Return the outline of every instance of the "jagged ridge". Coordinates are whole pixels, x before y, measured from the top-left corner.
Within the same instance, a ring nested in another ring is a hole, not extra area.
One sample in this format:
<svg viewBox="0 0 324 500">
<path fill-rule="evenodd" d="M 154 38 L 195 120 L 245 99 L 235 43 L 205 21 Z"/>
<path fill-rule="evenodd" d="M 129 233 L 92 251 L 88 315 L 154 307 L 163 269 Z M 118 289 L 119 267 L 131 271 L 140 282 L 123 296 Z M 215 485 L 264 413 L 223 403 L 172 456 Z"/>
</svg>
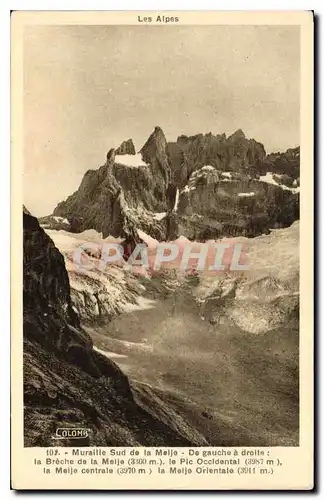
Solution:
<svg viewBox="0 0 324 500">
<path fill-rule="evenodd" d="M 85 175 L 78 190 L 55 208 L 54 215 L 67 218 L 73 231 L 78 232 L 92 228 L 106 236 L 126 237 L 136 233 L 135 228 L 141 229 L 159 240 L 171 240 L 182 234 L 192 239 L 216 238 L 231 235 L 256 236 L 273 228 L 286 227 L 299 217 L 299 195 L 284 188 L 296 188 L 299 184 L 299 147 L 285 152 L 266 156 L 264 146 L 253 139 L 247 139 L 241 129 L 226 138 L 225 134 L 200 134 L 191 137 L 180 136 L 175 143 L 168 143 L 161 128 L 157 126 L 139 152 L 145 164 L 137 167 L 132 167 L 115 162 L 115 150 L 111 149 L 107 155 L 107 162 L 97 170 L 89 170 Z M 276 174 L 271 185 L 259 178 L 268 172 Z M 123 142 L 119 149 L 127 154 L 132 148 L 129 140 Z M 204 168 L 214 169 L 215 175 L 212 181 L 210 172 L 207 177 L 200 175 Z M 223 179 L 222 174 L 230 175 L 232 179 Z M 254 198 L 248 198 L 245 193 L 254 193 Z M 178 192 L 181 191 L 180 201 L 177 207 Z M 154 215 L 166 213 L 157 219 Z"/>
</svg>

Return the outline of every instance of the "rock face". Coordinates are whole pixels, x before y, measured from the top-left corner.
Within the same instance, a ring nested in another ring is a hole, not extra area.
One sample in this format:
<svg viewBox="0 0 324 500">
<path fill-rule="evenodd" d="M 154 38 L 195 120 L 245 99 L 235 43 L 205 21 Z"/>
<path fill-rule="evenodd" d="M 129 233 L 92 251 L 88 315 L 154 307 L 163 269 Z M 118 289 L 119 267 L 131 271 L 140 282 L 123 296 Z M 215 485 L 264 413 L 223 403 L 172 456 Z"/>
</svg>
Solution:
<svg viewBox="0 0 324 500">
<path fill-rule="evenodd" d="M 266 156 L 264 146 L 253 139 L 247 139 L 242 130 L 238 130 L 228 138 L 223 134 L 214 136 L 210 133 L 205 135 L 201 134 L 191 137 L 179 136 L 176 143 L 168 143 L 167 152 L 173 175 L 173 180 L 180 190 L 180 198 L 177 213 L 178 233 L 192 239 L 218 238 L 224 236 L 234 236 L 241 235 L 251 237 L 268 232 L 270 228 L 286 227 L 299 218 L 299 196 L 295 189 L 282 189 L 286 187 L 295 188 L 299 185 L 299 148 L 284 153 Z M 278 175 L 272 178 L 271 173 Z"/>
<path fill-rule="evenodd" d="M 154 166 L 156 170 L 159 169 L 163 177 L 164 177 L 166 186 L 169 184 L 170 172 L 167 155 L 166 149 L 167 145 L 167 141 L 161 128 L 157 126 L 154 131 L 150 136 L 140 151 L 142 155 L 144 161 Z"/>
<path fill-rule="evenodd" d="M 300 175 L 300 146 L 295 148 L 289 149 L 283 153 L 273 153 L 266 156 L 264 163 L 263 170 L 272 172 L 276 174 L 282 174 L 289 178 L 293 181 L 299 179 Z"/>
<path fill-rule="evenodd" d="M 299 217 L 299 148 L 291 149 L 284 153 L 266 155 L 263 145 L 253 139 L 247 139 L 241 129 L 228 137 L 224 135 L 200 134 L 189 137 L 182 135 L 176 141 L 168 143 L 161 128 L 157 126 L 139 152 L 144 163 L 137 166 L 129 166 L 114 158 L 115 154 L 134 157 L 135 148 L 131 139 L 123 142 L 118 150 L 110 149 L 106 163 L 97 170 L 89 170 L 85 175 L 78 190 L 55 208 L 53 216 L 67 219 L 73 232 L 80 232 L 92 228 L 106 236 L 126 238 L 135 233 L 135 228 L 142 230 L 159 240 L 173 240 L 181 234 L 191 239 L 199 239 L 241 235 L 252 237 L 276 228 L 288 226 Z"/>
<path fill-rule="evenodd" d="M 115 154 L 118 155 L 123 155 L 127 154 L 131 155 L 135 155 L 136 153 L 135 147 L 131 138 L 127 140 L 122 142 L 120 146 L 115 150 Z"/>
<path fill-rule="evenodd" d="M 33 216 L 25 210 L 23 214 L 24 234 L 24 274 L 23 278 L 24 340 L 24 396 L 25 446 L 52 446 L 52 437 L 58 427 L 80 427 L 89 429 L 89 437 L 77 441 L 77 445 L 126 446 L 140 445 L 153 446 L 206 445 L 205 439 L 157 395 L 151 398 L 140 391 L 140 396 L 134 396 L 128 379 L 114 362 L 94 349 L 90 338 L 80 325 L 79 319 L 71 303 L 69 279 L 64 263 L 64 258 Z M 75 439 L 57 441 L 56 445 L 76 446 Z"/>
<path fill-rule="evenodd" d="M 171 166 L 174 171 L 179 187 L 185 187 L 192 172 L 206 165 L 210 165 L 221 171 L 234 171 L 240 173 L 252 175 L 263 162 L 266 156 L 265 150 L 262 144 L 255 141 L 254 139 L 248 140 L 242 131 L 240 129 L 226 139 L 225 134 L 215 135 L 209 133 L 205 135 L 201 134 L 188 137 L 183 135 L 178 138 L 176 143 L 170 143 L 168 146 L 168 153 Z"/>
<path fill-rule="evenodd" d="M 109 166 L 114 164 L 115 160 L 115 152 L 114 148 L 111 148 L 108 152 L 106 158 L 106 165 Z"/>
<path fill-rule="evenodd" d="M 284 190 L 279 185 L 275 185 L 242 176 L 235 177 L 230 173 L 226 175 L 210 166 L 206 166 L 193 172 L 189 178 L 189 182 L 180 193 L 178 213 L 179 231 L 191 239 L 201 240 L 226 236 L 241 236 L 253 237 L 266 232 L 271 228 L 287 227 L 299 218 L 299 194 L 288 189 Z"/>
<path fill-rule="evenodd" d="M 146 217 L 146 212 L 159 213 L 167 211 L 167 201 L 166 194 L 169 177 L 166 149 L 166 141 L 162 130 L 157 127 L 141 150 L 142 156 L 147 165 L 136 167 L 131 167 L 114 163 L 115 157 L 113 150 L 107 157 L 107 162 L 97 170 L 88 170 L 84 176 L 79 189 L 64 201 L 58 204 L 54 211 L 54 215 L 68 218 L 71 223 L 72 231 L 79 232 L 91 228 L 103 233 L 104 237 L 111 235 L 122 238 L 129 236 L 130 230 L 136 226 L 145 230 L 150 223 L 150 219 Z M 155 227 L 158 235 L 159 228 Z"/>
</svg>

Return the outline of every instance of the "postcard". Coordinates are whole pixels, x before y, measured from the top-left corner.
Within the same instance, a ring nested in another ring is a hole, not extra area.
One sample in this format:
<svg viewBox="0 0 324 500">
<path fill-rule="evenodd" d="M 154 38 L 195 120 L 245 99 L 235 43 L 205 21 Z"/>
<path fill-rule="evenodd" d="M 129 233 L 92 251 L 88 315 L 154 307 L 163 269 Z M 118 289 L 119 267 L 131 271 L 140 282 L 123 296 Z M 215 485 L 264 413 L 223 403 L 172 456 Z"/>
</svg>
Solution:
<svg viewBox="0 0 324 500">
<path fill-rule="evenodd" d="M 313 237 L 314 123 L 313 12 L 125 11 L 90 12 L 20 11 L 12 12 L 12 103 L 12 239 L 11 290 L 12 324 L 11 393 L 12 489 L 21 490 L 307 490 L 314 488 L 313 285 Z"/>
</svg>

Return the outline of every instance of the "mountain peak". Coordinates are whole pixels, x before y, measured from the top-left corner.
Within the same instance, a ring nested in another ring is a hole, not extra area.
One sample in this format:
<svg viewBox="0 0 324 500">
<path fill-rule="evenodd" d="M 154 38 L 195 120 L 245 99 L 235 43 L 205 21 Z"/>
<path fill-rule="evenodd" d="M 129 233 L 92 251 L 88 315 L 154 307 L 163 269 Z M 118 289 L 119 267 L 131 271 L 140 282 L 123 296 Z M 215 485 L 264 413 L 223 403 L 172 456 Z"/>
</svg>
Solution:
<svg viewBox="0 0 324 500">
<path fill-rule="evenodd" d="M 109 164 L 113 164 L 115 160 L 115 152 L 114 148 L 111 148 L 108 152 L 106 158 L 107 162 L 105 163 Z"/>
<path fill-rule="evenodd" d="M 122 142 L 115 152 L 116 155 L 135 155 L 136 153 L 135 147 L 132 139 L 131 138 Z"/>
<path fill-rule="evenodd" d="M 166 148 L 167 142 L 163 130 L 158 126 L 156 126 L 146 142 L 140 151 L 142 155 L 144 162 L 151 163 L 153 157 L 162 155 L 166 156 Z"/>
<path fill-rule="evenodd" d="M 170 170 L 168 162 L 167 149 L 167 142 L 163 130 L 159 126 L 155 126 L 154 130 L 140 151 L 142 158 L 145 163 L 153 165 L 160 170 L 163 174 L 164 179 L 167 185 L 170 179 Z"/>
<path fill-rule="evenodd" d="M 241 130 L 243 129 L 239 129 L 235 131 L 229 138 L 230 139 L 241 139 L 239 138 L 245 139 L 246 137 L 243 131 Z"/>
<path fill-rule="evenodd" d="M 162 133 L 164 136 L 163 129 L 162 131 L 161 127 L 157 126 L 155 126 L 154 133 Z"/>
</svg>

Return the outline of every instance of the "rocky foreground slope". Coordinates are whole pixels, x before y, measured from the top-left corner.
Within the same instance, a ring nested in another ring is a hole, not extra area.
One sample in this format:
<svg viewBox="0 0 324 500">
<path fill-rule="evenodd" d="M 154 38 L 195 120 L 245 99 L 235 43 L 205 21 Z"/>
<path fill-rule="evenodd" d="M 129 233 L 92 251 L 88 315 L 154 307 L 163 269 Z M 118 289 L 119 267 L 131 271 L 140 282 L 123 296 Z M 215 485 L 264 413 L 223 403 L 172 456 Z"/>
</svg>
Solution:
<svg viewBox="0 0 324 500">
<path fill-rule="evenodd" d="M 71 232 L 81 232 L 88 229 L 94 229 L 105 236 L 126 237 L 137 227 L 159 240 L 171 240 L 180 235 L 197 240 L 239 235 L 253 237 L 275 228 L 286 227 L 299 218 L 299 148 L 291 149 L 284 153 L 267 155 L 262 144 L 252 139 L 247 139 L 240 129 L 226 139 L 226 135 L 200 134 L 191 137 L 180 136 L 175 143 L 168 143 L 161 128 L 157 127 L 137 155 L 132 140 L 124 141 L 117 150 L 111 149 L 107 155 L 106 163 L 97 170 L 89 170 L 84 176 L 79 189 L 56 207 L 51 218 L 53 228 L 58 217 L 69 222 Z"/>
<path fill-rule="evenodd" d="M 24 400 L 25 446 L 76 445 L 74 440 L 52 441 L 58 427 L 80 427 L 89 429 L 89 437 L 78 441 L 78 445 L 126 446 L 141 445 L 153 446 L 166 445 L 205 445 L 207 440 L 156 394 L 148 394 L 139 388 L 139 396 L 135 397 L 127 377 L 115 363 L 94 349 L 92 340 L 80 324 L 79 317 L 71 300 L 69 279 L 62 255 L 34 217 L 24 210 L 24 278 L 23 282 L 24 330 Z"/>
</svg>

